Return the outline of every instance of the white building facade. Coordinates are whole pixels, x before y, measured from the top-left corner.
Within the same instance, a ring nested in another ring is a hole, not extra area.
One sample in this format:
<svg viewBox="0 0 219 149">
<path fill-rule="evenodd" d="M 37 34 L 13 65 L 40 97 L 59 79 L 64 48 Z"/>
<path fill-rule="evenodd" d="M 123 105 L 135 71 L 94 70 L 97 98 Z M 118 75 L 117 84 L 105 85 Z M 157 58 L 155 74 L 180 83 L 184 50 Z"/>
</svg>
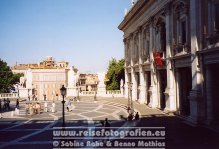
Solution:
<svg viewBox="0 0 219 149">
<path fill-rule="evenodd" d="M 68 67 L 68 62 L 59 62 L 56 64 L 52 57 L 46 57 L 48 58 L 39 64 L 22 64 L 12 67 L 12 72 L 15 73 L 23 73 L 24 75 L 25 76 L 20 78 L 20 83 L 18 89 L 19 93 L 18 93 L 20 98 L 29 98 L 29 100 L 58 100 L 62 98 L 60 94 L 60 88 L 61 88 L 63 84 L 67 89 L 67 93 L 66 97 L 76 97 L 77 95 L 77 90 L 76 83 L 78 82 L 79 70 L 74 67 Z"/>
<path fill-rule="evenodd" d="M 219 107 L 219 94 L 217 90 L 219 83 L 218 79 L 214 79 L 218 75 L 219 61 L 219 21 L 215 18 L 219 18 L 219 2 L 215 0 L 138 0 L 132 7 L 119 25 L 119 29 L 124 32 L 125 60 L 125 95 L 127 99 L 129 94 L 132 98 L 142 104 L 146 104 L 153 108 L 157 108 L 169 112 L 173 112 L 187 117 L 188 121 L 196 123 L 203 123 L 210 124 L 219 120 L 219 115 L 216 111 Z M 131 83 L 132 85 L 131 96 L 128 88 Z"/>
</svg>

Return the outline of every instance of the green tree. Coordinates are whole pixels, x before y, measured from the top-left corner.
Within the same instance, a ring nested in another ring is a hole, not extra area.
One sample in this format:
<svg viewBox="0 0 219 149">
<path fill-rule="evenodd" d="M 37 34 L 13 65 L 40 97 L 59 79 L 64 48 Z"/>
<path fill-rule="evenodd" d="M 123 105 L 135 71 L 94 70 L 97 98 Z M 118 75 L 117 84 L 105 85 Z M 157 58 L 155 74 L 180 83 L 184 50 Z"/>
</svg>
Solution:
<svg viewBox="0 0 219 149">
<path fill-rule="evenodd" d="M 17 74 L 13 74 L 9 66 L 7 66 L 7 63 L 0 59 L 0 93 L 7 93 L 14 89 L 13 85 L 18 83 L 21 76 L 22 76 L 24 75 L 19 73 Z"/>
<path fill-rule="evenodd" d="M 111 58 L 113 59 L 109 61 L 109 63 L 108 70 L 106 76 L 108 80 L 106 83 L 106 89 L 109 90 L 116 90 L 120 89 L 120 80 L 125 78 L 124 75 L 124 61 L 125 63 L 124 59 L 122 59 L 118 61 L 114 58 Z"/>
</svg>

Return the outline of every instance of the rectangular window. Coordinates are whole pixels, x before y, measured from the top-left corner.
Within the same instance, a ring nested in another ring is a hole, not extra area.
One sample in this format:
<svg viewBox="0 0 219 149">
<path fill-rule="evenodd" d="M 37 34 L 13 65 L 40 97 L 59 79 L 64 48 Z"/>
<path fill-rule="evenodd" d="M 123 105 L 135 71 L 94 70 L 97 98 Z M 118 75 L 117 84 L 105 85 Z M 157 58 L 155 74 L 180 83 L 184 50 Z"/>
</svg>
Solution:
<svg viewBox="0 0 219 149">
<path fill-rule="evenodd" d="M 182 37 L 182 44 L 184 45 L 186 42 L 186 21 L 182 21 L 181 24 L 181 31 L 182 35 L 181 33 Z"/>
</svg>

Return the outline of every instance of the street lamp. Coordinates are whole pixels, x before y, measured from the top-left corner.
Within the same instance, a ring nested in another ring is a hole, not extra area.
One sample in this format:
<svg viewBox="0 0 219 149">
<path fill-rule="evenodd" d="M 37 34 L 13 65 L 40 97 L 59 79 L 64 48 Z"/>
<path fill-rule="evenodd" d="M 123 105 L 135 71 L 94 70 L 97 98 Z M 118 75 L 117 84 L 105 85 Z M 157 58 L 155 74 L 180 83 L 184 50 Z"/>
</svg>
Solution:
<svg viewBox="0 0 219 149">
<path fill-rule="evenodd" d="M 65 102 L 64 97 L 66 94 L 66 89 L 63 84 L 62 87 L 60 89 L 61 94 L 63 98 L 62 102 L 63 106 L 62 113 L 63 120 L 62 123 L 62 127 L 65 127 L 65 118 L 64 109 L 65 111 L 64 106 Z"/>
<path fill-rule="evenodd" d="M 95 82 L 96 86 L 95 88 L 94 101 L 95 103 L 97 100 L 97 86 L 98 82 Z"/>
<path fill-rule="evenodd" d="M 80 97 L 79 99 L 79 82 L 76 83 L 77 89 L 77 99 L 79 102 Z"/>
</svg>

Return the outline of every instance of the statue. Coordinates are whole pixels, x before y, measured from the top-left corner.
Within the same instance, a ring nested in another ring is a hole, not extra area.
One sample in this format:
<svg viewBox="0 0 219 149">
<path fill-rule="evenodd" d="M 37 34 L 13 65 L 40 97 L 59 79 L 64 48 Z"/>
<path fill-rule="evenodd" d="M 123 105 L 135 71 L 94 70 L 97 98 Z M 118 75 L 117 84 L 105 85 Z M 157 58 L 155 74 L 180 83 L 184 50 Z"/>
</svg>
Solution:
<svg viewBox="0 0 219 149">
<path fill-rule="evenodd" d="M 120 88 L 123 88 L 124 86 L 124 82 L 122 78 L 120 81 Z"/>
<path fill-rule="evenodd" d="M 20 77 L 20 85 L 24 88 L 26 88 L 26 78 L 24 77 Z"/>
</svg>

